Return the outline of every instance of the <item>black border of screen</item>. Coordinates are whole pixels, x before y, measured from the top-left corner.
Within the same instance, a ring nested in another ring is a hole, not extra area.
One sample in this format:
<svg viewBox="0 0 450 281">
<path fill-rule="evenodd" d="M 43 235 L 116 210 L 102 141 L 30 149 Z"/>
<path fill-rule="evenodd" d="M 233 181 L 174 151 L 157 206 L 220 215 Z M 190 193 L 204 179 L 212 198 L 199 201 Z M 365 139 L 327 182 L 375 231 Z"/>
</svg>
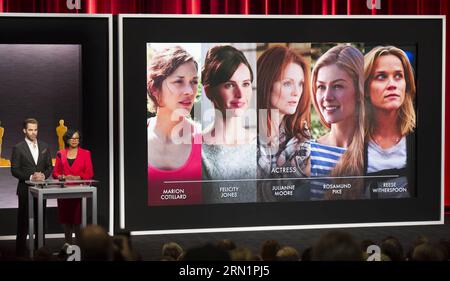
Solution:
<svg viewBox="0 0 450 281">
<path fill-rule="evenodd" d="M 254 18 L 235 17 L 231 19 L 208 17 L 122 17 L 122 48 L 123 92 L 123 111 L 124 159 L 122 163 L 125 176 L 125 228 L 132 231 L 269 226 L 309 226 L 330 224 L 363 224 L 397 222 L 435 222 L 442 220 L 442 128 L 443 116 L 442 107 L 443 87 L 443 20 L 439 18 L 307 18 Z M 416 189 L 417 197 L 405 199 L 314 201 L 271 203 L 251 203 L 147 207 L 146 132 L 146 89 L 146 46 L 148 42 L 312 42 L 362 42 L 372 44 L 417 44 L 416 82 L 417 126 L 415 137 L 416 145 Z"/>
<path fill-rule="evenodd" d="M 97 191 L 98 224 L 109 228 L 110 218 L 109 206 L 110 188 L 110 174 L 109 163 L 113 160 L 110 151 L 109 135 L 110 131 L 109 125 L 110 73 L 109 53 L 110 39 L 110 17 L 102 15 L 96 16 L 63 14 L 55 15 L 13 14 L 3 14 L 0 18 L 0 44 L 82 44 L 82 65 L 81 122 L 83 137 L 83 146 L 91 151 L 94 168 L 95 178 L 100 181 Z M 16 235 L 17 209 L 0 209 L 0 235 Z M 61 233 L 63 228 L 57 223 L 56 208 L 47 208 L 47 218 L 46 233 Z M 20 134 L 20 128 L 16 129 Z M 91 221 L 89 216 L 87 222 Z M 56 154 L 56 150 L 51 152 Z"/>
</svg>

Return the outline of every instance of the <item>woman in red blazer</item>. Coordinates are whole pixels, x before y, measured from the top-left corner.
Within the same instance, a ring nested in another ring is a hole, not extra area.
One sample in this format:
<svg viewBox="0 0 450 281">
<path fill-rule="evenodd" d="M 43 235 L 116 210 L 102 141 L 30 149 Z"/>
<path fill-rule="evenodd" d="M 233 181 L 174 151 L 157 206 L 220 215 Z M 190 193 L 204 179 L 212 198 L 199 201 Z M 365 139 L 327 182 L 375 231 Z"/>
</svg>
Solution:
<svg viewBox="0 0 450 281">
<path fill-rule="evenodd" d="M 69 129 L 63 137 L 66 145 L 66 148 L 57 152 L 56 163 L 53 172 L 53 177 L 62 180 L 85 180 L 92 179 L 94 175 L 90 151 L 83 149 L 79 147 L 81 135 L 78 130 Z M 59 222 L 64 225 L 65 237 L 65 242 L 69 244 L 73 243 L 72 238 L 72 234 L 75 233 L 77 239 L 79 239 L 81 219 L 81 199 L 58 199 L 58 212 Z"/>
</svg>

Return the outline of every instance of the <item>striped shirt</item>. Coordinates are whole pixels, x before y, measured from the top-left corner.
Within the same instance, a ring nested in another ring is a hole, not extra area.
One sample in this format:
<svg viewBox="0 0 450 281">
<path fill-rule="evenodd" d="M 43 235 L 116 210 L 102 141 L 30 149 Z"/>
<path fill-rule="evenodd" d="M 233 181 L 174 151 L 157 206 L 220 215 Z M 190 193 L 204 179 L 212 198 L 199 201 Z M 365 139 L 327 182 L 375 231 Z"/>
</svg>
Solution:
<svg viewBox="0 0 450 281">
<path fill-rule="evenodd" d="M 315 141 L 311 141 L 311 177 L 315 177 L 326 176 L 330 174 L 331 170 L 335 167 L 336 163 L 340 160 L 341 156 L 345 153 L 346 149 L 341 147 L 332 146 L 321 144 Z"/>
<path fill-rule="evenodd" d="M 311 141 L 311 154 L 310 158 L 311 164 L 311 177 L 323 177 L 329 176 L 332 170 L 343 154 L 347 150 L 344 148 L 338 147 L 321 144 L 315 141 Z M 310 185 L 310 200 L 323 200 L 325 192 L 324 187 L 323 189 L 324 184 L 330 183 L 330 180 L 324 179 L 318 180 L 311 180 Z"/>
</svg>

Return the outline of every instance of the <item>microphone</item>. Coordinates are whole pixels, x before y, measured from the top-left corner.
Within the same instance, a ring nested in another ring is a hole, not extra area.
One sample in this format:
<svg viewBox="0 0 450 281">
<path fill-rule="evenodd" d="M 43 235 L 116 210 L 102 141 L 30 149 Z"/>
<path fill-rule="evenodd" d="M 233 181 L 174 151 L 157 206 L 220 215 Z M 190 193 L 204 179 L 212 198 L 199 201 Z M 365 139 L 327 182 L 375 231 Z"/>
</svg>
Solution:
<svg viewBox="0 0 450 281">
<path fill-rule="evenodd" d="M 65 182 L 66 180 L 64 176 L 62 175 L 61 174 L 58 178 L 59 181 L 61 182 Z M 61 160 L 62 160 L 61 157 L 61 153 L 59 152 L 57 152 L 56 156 Z"/>
</svg>

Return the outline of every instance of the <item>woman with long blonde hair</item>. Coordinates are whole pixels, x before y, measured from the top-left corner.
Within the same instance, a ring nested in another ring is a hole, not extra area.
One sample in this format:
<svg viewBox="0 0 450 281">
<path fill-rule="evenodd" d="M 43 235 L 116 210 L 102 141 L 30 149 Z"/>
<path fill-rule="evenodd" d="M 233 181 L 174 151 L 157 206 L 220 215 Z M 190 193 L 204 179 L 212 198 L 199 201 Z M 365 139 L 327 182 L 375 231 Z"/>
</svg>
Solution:
<svg viewBox="0 0 450 281">
<path fill-rule="evenodd" d="M 384 198 L 401 197 L 409 197 L 408 184 L 406 177 L 406 169 L 408 160 L 407 153 L 407 147 L 413 145 L 413 138 L 409 137 L 416 125 L 416 117 L 413 102 L 415 94 L 415 86 L 413 69 L 405 52 L 395 46 L 377 46 L 365 55 L 365 72 L 366 113 L 366 121 L 367 127 L 365 153 L 366 160 L 365 173 L 373 175 L 381 174 L 386 175 L 392 174 L 396 177 L 385 182 L 387 186 L 393 188 L 390 193 L 384 189 L 373 192 L 379 185 L 375 182 L 370 182 L 369 189 L 373 196 Z"/>
<path fill-rule="evenodd" d="M 312 199 L 322 199 L 325 194 L 335 194 L 334 198 L 358 199 L 362 197 L 363 193 L 362 182 L 357 179 L 339 179 L 339 177 L 357 177 L 363 175 L 364 161 L 364 124 L 365 118 L 364 95 L 364 58 L 361 52 L 355 47 L 346 45 L 339 45 L 330 49 L 317 60 L 312 73 L 312 95 L 315 108 L 319 114 L 321 123 L 331 131 L 311 143 L 311 177 L 327 176 L 338 177 L 333 183 L 341 183 L 336 185 L 324 184 L 311 188 Z M 331 193 L 325 192 L 328 188 L 333 189 Z"/>
</svg>

